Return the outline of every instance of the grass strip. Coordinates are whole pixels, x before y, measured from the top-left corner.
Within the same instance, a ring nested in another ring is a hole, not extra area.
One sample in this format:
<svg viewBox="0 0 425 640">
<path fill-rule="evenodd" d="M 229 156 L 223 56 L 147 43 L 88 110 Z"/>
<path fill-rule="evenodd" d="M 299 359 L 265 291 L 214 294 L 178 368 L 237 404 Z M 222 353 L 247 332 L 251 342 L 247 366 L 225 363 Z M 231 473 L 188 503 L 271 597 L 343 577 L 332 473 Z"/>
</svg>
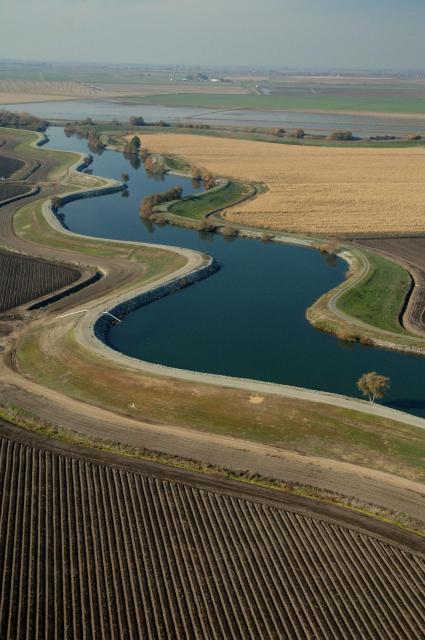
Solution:
<svg viewBox="0 0 425 640">
<path fill-rule="evenodd" d="M 406 333 L 400 323 L 399 319 L 411 286 L 411 278 L 408 272 L 401 266 L 385 258 L 373 253 L 364 251 L 370 265 L 368 273 L 359 284 L 342 295 L 338 301 L 337 305 L 340 310 L 349 315 L 381 329 L 398 333 Z"/>
<path fill-rule="evenodd" d="M 125 102 L 133 104 L 160 105 L 177 107 L 184 106 L 215 108 L 242 108 L 262 110 L 304 110 L 364 112 L 379 113 L 416 113 L 421 114 L 425 113 L 425 99 L 421 97 L 415 98 L 408 98 L 397 96 L 376 97 L 372 96 L 321 96 L 317 95 L 307 96 L 291 96 L 273 95 L 267 96 L 255 94 L 217 94 L 195 93 L 182 93 L 145 96 L 125 96 Z"/>
<path fill-rule="evenodd" d="M 292 483 L 254 473 L 246 470 L 239 470 L 229 469 L 188 458 L 184 458 L 161 452 L 137 447 L 120 442 L 98 438 L 42 421 L 29 412 L 14 406 L 0 405 L 0 418 L 22 428 L 29 430 L 40 436 L 67 444 L 93 449 L 136 459 L 154 462 L 188 470 L 225 478 L 254 485 L 260 487 L 293 494 L 298 496 L 347 508 L 355 512 L 392 524 L 425 538 L 423 523 L 399 512 L 392 512 L 373 504 L 365 503 L 357 499 L 309 485 Z"/>
<path fill-rule="evenodd" d="M 188 197 L 174 203 L 168 208 L 168 212 L 175 215 L 192 219 L 201 220 L 207 215 L 217 210 L 232 206 L 254 191 L 249 185 L 240 182 L 230 181 L 221 187 L 214 188 L 199 195 Z"/>
</svg>

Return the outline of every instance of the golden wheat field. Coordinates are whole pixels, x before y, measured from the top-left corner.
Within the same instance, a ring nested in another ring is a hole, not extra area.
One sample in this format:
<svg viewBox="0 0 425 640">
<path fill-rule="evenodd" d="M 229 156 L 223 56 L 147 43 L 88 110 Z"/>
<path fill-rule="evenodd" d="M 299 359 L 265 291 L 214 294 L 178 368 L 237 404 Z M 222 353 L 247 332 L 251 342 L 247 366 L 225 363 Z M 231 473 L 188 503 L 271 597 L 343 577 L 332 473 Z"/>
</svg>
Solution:
<svg viewBox="0 0 425 640">
<path fill-rule="evenodd" d="M 73 80 L 57 82 L 53 81 L 33 80 L 0 79 L 0 104 L 4 104 L 18 102 L 33 102 L 49 100 L 65 100 L 71 98 L 78 99 L 104 97 L 103 93 L 88 85 Z"/>
<path fill-rule="evenodd" d="M 193 163 L 206 168 L 214 174 L 266 183 L 268 191 L 254 199 L 228 210 L 224 215 L 229 221 L 278 230 L 328 234 L 386 232 L 425 232 L 425 148 L 403 149 L 340 148 L 282 145 L 260 142 L 174 134 L 150 134 L 141 136 L 142 143 L 152 151 L 179 154 Z"/>
</svg>

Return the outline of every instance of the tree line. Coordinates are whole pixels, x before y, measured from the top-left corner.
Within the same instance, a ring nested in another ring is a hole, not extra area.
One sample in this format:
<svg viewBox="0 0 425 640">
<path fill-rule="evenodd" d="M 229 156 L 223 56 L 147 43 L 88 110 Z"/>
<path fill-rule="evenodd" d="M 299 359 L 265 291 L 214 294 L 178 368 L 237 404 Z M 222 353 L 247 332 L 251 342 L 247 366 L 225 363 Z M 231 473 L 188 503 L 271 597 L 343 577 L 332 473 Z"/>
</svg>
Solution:
<svg viewBox="0 0 425 640">
<path fill-rule="evenodd" d="M 42 132 L 49 126 L 49 122 L 25 112 L 13 112 L 6 110 L 0 110 L 0 127 L 19 128 Z"/>
<path fill-rule="evenodd" d="M 170 202 L 181 199 L 183 192 L 182 187 L 176 186 L 164 192 L 147 196 L 143 200 L 140 207 L 140 212 L 142 217 L 148 219 L 151 217 L 154 212 L 154 207 L 158 205 L 163 203 Z"/>
</svg>

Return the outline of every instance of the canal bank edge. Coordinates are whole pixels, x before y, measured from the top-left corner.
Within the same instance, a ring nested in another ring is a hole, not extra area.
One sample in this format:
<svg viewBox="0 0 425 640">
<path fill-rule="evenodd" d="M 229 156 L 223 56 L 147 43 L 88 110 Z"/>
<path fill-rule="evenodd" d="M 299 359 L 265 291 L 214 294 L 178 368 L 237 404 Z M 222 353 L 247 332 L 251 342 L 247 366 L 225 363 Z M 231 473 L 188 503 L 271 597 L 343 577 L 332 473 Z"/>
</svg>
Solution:
<svg viewBox="0 0 425 640">
<path fill-rule="evenodd" d="M 342 340 L 350 342 L 360 342 L 365 345 L 419 355 L 425 355 L 425 338 L 413 330 L 407 316 L 412 294 L 413 287 L 406 294 L 404 302 L 400 309 L 405 331 L 399 334 L 376 326 L 343 311 L 337 306 L 345 294 L 356 287 L 361 287 L 367 278 L 370 266 L 366 252 L 358 247 L 348 246 L 342 239 L 334 253 L 348 263 L 347 279 L 331 291 L 327 292 L 306 311 L 306 318 L 315 328 L 332 334 Z M 203 230 L 200 223 L 210 221 L 217 226 L 208 231 L 222 233 L 230 224 L 219 214 L 245 201 L 257 197 L 259 192 L 255 184 L 247 183 L 251 190 L 241 200 L 208 213 L 199 221 L 180 215 L 172 214 L 169 210 L 174 202 L 157 207 L 158 212 L 165 215 L 164 222 L 174 225 Z M 311 247 L 322 250 L 326 245 L 326 238 L 288 234 L 233 223 L 229 226 L 235 229 L 235 235 L 243 238 L 264 240 Z M 191 173 L 183 170 L 175 171 L 167 166 L 167 155 L 155 153 L 163 159 L 168 173 L 191 178 Z M 403 268 L 409 275 L 413 282 L 416 278 L 416 274 L 409 266 L 386 256 L 386 259 Z M 190 168 L 191 164 L 187 159 L 178 157 L 182 165 Z M 214 188 L 221 189 L 229 182 L 230 178 L 221 178 L 224 183 Z M 201 200 L 205 193 L 193 197 Z M 128 140 L 130 136 L 126 135 L 122 140 Z M 116 150 L 121 148 L 117 146 L 111 146 Z M 262 185 L 266 191 L 268 185 Z"/>
<path fill-rule="evenodd" d="M 304 399 L 315 400 L 316 404 L 321 402 L 320 398 L 320 394 L 317 392 L 314 397 L 304 398 L 300 395 L 296 393 L 297 391 L 301 392 L 301 393 L 308 390 L 299 389 L 288 387 L 288 390 L 295 392 L 294 395 L 290 397 L 292 397 L 303 400 Z M 58 402 L 60 403 L 62 402 L 62 406 L 74 406 L 75 404 L 80 405 L 89 409 L 89 415 L 90 413 L 90 405 L 85 405 L 84 401 L 75 403 L 75 401 L 71 399 L 68 401 L 65 396 L 62 396 L 66 401 L 65 405 L 63 405 L 63 402 L 59 399 L 62 395 L 55 394 L 58 395 Z M 358 401 L 355 411 L 363 413 L 369 413 L 368 406 L 367 404 L 362 402 L 363 401 Z M 56 225 L 57 223 L 61 234 L 66 235 L 66 230 L 63 229 L 55 218 L 52 212 L 47 212 L 47 216 L 51 215 L 51 220 L 52 222 L 56 221 Z M 22 379 L 22 374 L 17 375 L 13 372 L 9 372 L 12 374 L 10 379 L 16 381 L 12 383 L 18 386 L 19 384 L 19 380 Z M 110 355 L 104 353 L 103 356 L 105 359 L 105 366 L 112 364 L 111 357 Z M 329 460 L 323 459 L 323 466 L 324 464 L 323 470 L 333 464 L 333 462 L 330 458 Z M 188 429 L 186 438 L 188 438 L 196 436 L 197 432 L 192 430 Z M 280 457 L 284 453 L 281 449 L 269 449 L 274 452 L 273 457 L 279 453 Z M 399 412 L 395 412 L 401 416 L 407 419 L 407 422 L 411 424 L 409 419 L 413 417 L 406 414 L 403 414 Z M 242 447 L 241 451 L 245 451 L 249 445 L 249 441 L 243 441 Z M 31 389 L 33 386 L 35 391 L 36 390 L 38 385 L 32 385 L 24 384 L 23 388 Z M 39 391 L 34 392 L 38 395 L 42 395 L 43 391 L 43 385 L 39 386 Z M 46 394 L 46 398 L 53 397 L 50 388 Z M 110 243 L 115 244 L 124 244 L 113 240 L 109 240 Z M 304 460 L 304 464 L 309 464 L 308 459 L 310 458 L 299 458 Z M 117 413 L 113 413 L 109 415 L 112 416 L 108 419 L 111 420 L 111 417 L 115 416 L 115 421 L 117 418 Z M 93 351 L 93 346 L 92 341 L 89 347 L 89 351 Z M 366 471 L 366 478 L 368 473 L 367 469 L 363 469 L 363 475 Z M 336 403 L 331 400 L 327 403 L 332 405 Z M 164 373 L 164 371 L 158 373 L 160 378 Z M 127 244 L 139 245 L 142 243 L 128 243 Z M 114 352 L 111 349 L 111 353 L 117 355 L 121 355 Z M 69 235 L 73 237 L 77 235 L 70 233 Z M 163 247 L 170 251 L 172 250 L 168 247 Z M 39 403 L 41 408 L 43 407 L 43 403 Z M 335 394 L 332 399 L 338 398 Z M 204 439 L 206 435 L 202 434 L 202 438 Z M 106 421 L 107 414 L 105 411 L 105 419 Z M 93 239 L 94 238 L 88 237 L 92 242 Z M 229 439 L 233 442 L 233 437 Z M 217 386 L 223 386 L 221 383 Z M 394 413 L 391 417 L 394 419 Z M 225 384 L 226 387 L 231 385 Z M 329 393 L 329 397 L 333 396 Z M 124 419 L 121 416 L 120 420 Z M 399 420 L 400 423 L 404 420 Z M 339 398 L 343 399 L 340 395 Z M 117 370 L 117 376 L 119 373 Z M 28 376 L 27 381 L 29 382 Z M 359 407 L 362 405 L 361 409 Z M 112 299 L 115 300 L 115 297 Z M 270 392 L 270 389 L 267 390 Z M 101 345 L 102 347 L 105 345 Z M 44 386 L 47 390 L 46 386 Z M 52 316 L 49 317 L 52 318 Z M 155 375 L 158 376 L 158 374 Z M 78 406 L 77 409 L 78 412 Z M 201 434 L 198 435 L 201 436 Z M 304 482 L 304 480 L 301 481 Z M 152 245 L 147 245 L 150 246 Z M 184 251 L 186 250 L 181 250 Z M 135 361 L 138 362 L 140 361 Z M 72 394 L 71 397 L 72 399 Z M 302 403 L 301 406 L 302 408 Z M 286 469 L 286 464 L 285 467 Z"/>
<path fill-rule="evenodd" d="M 364 401 L 335 394 L 276 384 L 180 370 L 144 362 L 117 352 L 96 337 L 95 326 L 99 319 L 115 305 L 123 303 L 129 299 L 143 295 L 168 281 L 174 281 L 204 267 L 206 257 L 199 254 L 188 269 L 184 268 L 180 273 L 166 278 L 161 282 L 151 283 L 140 291 L 128 292 L 121 298 L 113 298 L 96 305 L 78 321 L 76 334 L 83 345 L 90 350 L 94 350 L 127 366 L 148 372 L 170 376 L 185 380 L 191 380 L 219 386 L 229 386 L 268 393 L 315 402 L 321 402 L 391 419 L 414 426 L 425 428 L 425 420 L 399 411 L 376 405 L 372 406 Z M 50 225 L 63 234 L 92 240 L 92 237 L 73 233 L 63 227 L 52 210 L 50 198 L 43 202 L 43 214 Z M 278 241 L 314 246 L 311 239 L 279 235 Z M 197 254 L 190 250 L 158 245 L 154 245 L 171 252 L 175 251 L 180 252 L 188 258 Z M 92 188 L 82 189 L 72 192 L 75 197 L 84 197 L 83 192 L 93 192 Z M 72 172 L 78 170 L 80 160 L 65 172 L 68 177 Z M 119 241 L 124 244 L 143 246 L 144 243 Z M 114 239 L 96 239 L 103 242 L 118 243 Z M 340 255 L 349 262 L 348 253 Z M 110 180 L 104 179 L 109 187 Z"/>
</svg>

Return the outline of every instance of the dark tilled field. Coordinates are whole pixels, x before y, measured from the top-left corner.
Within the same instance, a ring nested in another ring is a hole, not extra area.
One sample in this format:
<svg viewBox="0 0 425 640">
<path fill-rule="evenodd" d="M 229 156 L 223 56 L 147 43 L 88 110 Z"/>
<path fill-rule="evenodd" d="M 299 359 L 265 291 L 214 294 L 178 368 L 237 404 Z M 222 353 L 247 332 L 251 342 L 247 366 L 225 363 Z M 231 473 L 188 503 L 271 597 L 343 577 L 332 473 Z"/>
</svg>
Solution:
<svg viewBox="0 0 425 640">
<path fill-rule="evenodd" d="M 5 179 L 10 177 L 14 173 L 23 167 L 25 163 L 23 161 L 12 158 L 6 156 L 0 155 L 0 179 L 3 178 Z"/>
<path fill-rule="evenodd" d="M 80 273 L 75 269 L 27 256 L 0 251 L 0 312 L 6 311 L 71 284 L 80 278 Z"/>
<path fill-rule="evenodd" d="M 416 285 L 412 292 L 411 298 L 405 312 L 405 323 L 408 329 L 409 325 L 421 332 L 425 332 L 425 237 L 407 237 L 379 238 L 376 237 L 372 238 L 357 239 L 356 243 L 368 248 L 377 250 L 391 258 L 399 261 L 412 271 Z"/>
<path fill-rule="evenodd" d="M 0 202 L 16 196 L 22 196 L 27 193 L 31 192 L 31 186 L 23 184 L 9 183 L 5 180 L 4 182 L 0 180 Z"/>
<path fill-rule="evenodd" d="M 24 638 L 175 639 L 291 639 L 347 639 L 418 640 L 425 637 L 425 613 L 423 595 L 425 580 L 423 556 L 349 527 L 254 500 L 144 475 L 133 471 L 63 455 L 2 437 L 0 441 L 0 637 L 6 639 Z"/>
</svg>

